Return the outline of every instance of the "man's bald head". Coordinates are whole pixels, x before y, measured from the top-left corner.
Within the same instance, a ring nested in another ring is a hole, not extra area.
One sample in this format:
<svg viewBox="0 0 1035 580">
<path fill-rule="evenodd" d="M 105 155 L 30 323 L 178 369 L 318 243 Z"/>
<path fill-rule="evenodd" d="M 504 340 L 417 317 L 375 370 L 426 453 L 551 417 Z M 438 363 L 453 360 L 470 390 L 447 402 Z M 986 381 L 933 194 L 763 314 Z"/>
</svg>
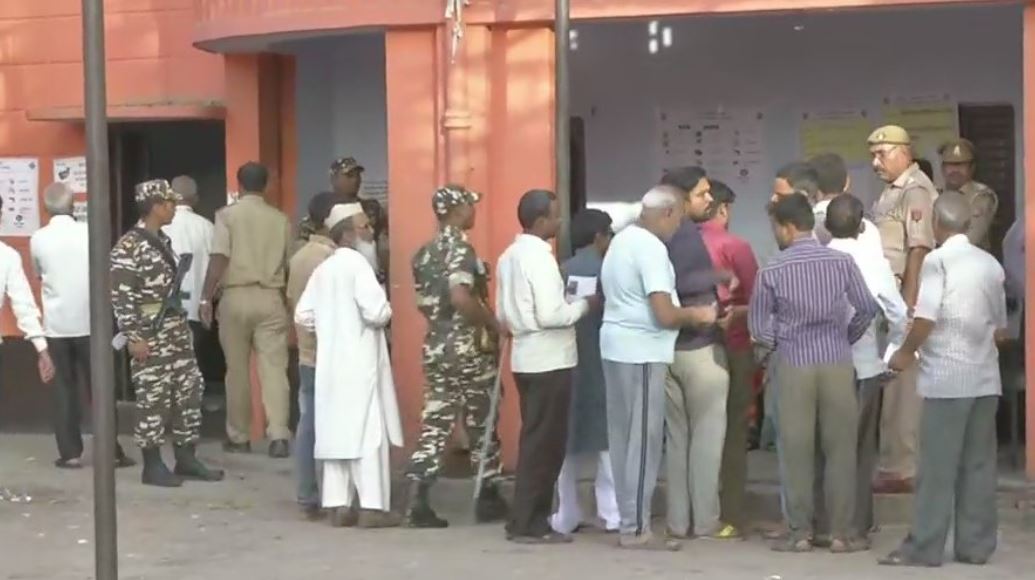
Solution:
<svg viewBox="0 0 1035 580">
<path fill-rule="evenodd" d="M 825 227 L 833 238 L 855 238 L 860 234 L 864 210 L 862 202 L 851 194 L 843 194 L 834 198 L 826 208 Z"/>
<path fill-rule="evenodd" d="M 947 193 L 938 197 L 934 205 L 934 218 L 933 223 L 936 240 L 941 243 L 953 235 L 966 233 L 970 225 L 972 210 L 970 205 L 963 196 L 955 193 Z"/>
<path fill-rule="evenodd" d="M 171 183 L 171 188 L 183 198 L 183 203 L 192 207 L 196 205 L 198 201 L 198 192 L 197 185 L 194 179 L 186 175 L 182 175 L 173 179 Z"/>
</svg>

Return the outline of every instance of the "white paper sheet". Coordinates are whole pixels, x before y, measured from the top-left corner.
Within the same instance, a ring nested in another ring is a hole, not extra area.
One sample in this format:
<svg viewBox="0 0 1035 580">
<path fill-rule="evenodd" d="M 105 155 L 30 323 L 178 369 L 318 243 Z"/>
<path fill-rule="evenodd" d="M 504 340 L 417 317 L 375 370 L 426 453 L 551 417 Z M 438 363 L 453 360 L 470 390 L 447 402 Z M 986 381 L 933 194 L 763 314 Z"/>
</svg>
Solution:
<svg viewBox="0 0 1035 580">
<path fill-rule="evenodd" d="M 87 192 L 87 172 L 86 157 L 77 157 L 59 158 L 55 159 L 53 165 L 54 179 L 65 184 L 75 193 L 81 194 Z"/>
<path fill-rule="evenodd" d="M 575 300 L 588 297 L 597 294 L 597 277 L 572 276 L 569 277 L 566 289 L 566 294 L 569 300 Z"/>
<path fill-rule="evenodd" d="M 30 236 L 39 229 L 40 217 L 38 191 L 39 166 L 37 158 L 0 158 L 0 193 L 3 197 L 3 214 L 0 223 L 0 236 Z"/>
</svg>

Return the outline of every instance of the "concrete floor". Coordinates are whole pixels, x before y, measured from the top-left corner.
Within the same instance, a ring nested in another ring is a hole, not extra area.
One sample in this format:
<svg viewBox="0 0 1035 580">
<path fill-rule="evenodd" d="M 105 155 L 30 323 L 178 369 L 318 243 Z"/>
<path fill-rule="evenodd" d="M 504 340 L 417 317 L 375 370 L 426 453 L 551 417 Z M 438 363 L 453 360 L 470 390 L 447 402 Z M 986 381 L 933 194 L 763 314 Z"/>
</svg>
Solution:
<svg viewBox="0 0 1035 580">
<path fill-rule="evenodd" d="M 446 480 L 436 488 L 436 501 L 455 526 L 443 531 L 391 530 L 339 530 L 302 520 L 294 504 L 290 460 L 271 460 L 264 455 L 224 456 L 215 444 L 204 444 L 201 454 L 229 471 L 228 481 L 217 484 L 190 484 L 176 491 L 141 487 L 137 468 L 118 473 L 120 578 L 153 580 L 207 578 L 244 579 L 460 579 L 475 578 L 552 580 L 580 578 L 609 579 L 649 578 L 658 579 L 714 578 L 745 580 L 947 578 L 1013 579 L 1030 577 L 1035 565 L 1035 516 L 1015 509 L 1015 493 L 1002 492 L 1000 548 L 992 563 L 982 569 L 952 564 L 937 571 L 877 568 L 875 558 L 896 546 L 906 530 L 902 525 L 884 526 L 874 552 L 837 557 L 823 552 L 801 555 L 773 554 L 758 537 L 742 542 L 690 541 L 681 553 L 632 553 L 615 549 L 613 536 L 581 534 L 573 545 L 537 548 L 517 546 L 504 541 L 501 526 L 475 526 L 469 519 L 470 481 Z M 0 579 L 82 580 L 93 577 L 93 548 L 91 470 L 65 471 L 52 468 L 53 442 L 47 435 L 0 435 Z M 763 499 L 772 495 L 771 456 L 752 454 L 753 490 Z"/>
</svg>

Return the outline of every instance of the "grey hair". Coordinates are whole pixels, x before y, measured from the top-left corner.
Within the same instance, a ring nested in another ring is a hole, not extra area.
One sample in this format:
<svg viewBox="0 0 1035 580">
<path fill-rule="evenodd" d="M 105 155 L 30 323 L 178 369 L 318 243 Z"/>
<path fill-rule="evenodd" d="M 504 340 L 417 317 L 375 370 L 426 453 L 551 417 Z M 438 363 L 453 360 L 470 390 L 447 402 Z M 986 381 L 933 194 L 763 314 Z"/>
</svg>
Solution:
<svg viewBox="0 0 1035 580">
<path fill-rule="evenodd" d="M 964 233 L 969 229 L 972 212 L 970 205 L 962 196 L 951 193 L 939 196 L 934 205 L 934 217 L 938 226 L 953 233 Z"/>
<path fill-rule="evenodd" d="M 47 211 L 51 215 L 69 215 L 73 214 L 74 208 L 74 195 L 70 188 L 64 183 L 60 182 L 56 182 L 49 185 L 44 191 L 44 205 Z"/>
<path fill-rule="evenodd" d="M 193 205 L 198 199 L 198 190 L 196 181 L 188 175 L 180 175 L 172 180 L 171 185 L 172 189 L 181 196 L 186 203 Z"/>
<path fill-rule="evenodd" d="M 683 200 L 684 192 L 675 186 L 669 185 L 656 185 L 642 197 L 642 213 L 646 213 L 652 210 L 665 210 L 677 207 Z"/>
</svg>

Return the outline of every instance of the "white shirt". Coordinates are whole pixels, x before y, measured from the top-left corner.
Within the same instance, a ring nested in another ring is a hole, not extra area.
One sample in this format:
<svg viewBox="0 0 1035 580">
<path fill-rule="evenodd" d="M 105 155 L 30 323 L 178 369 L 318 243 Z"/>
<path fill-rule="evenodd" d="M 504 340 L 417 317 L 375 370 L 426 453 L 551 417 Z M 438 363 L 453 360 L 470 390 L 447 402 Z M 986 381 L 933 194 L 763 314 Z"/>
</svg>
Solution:
<svg viewBox="0 0 1035 580">
<path fill-rule="evenodd" d="M 918 392 L 924 398 L 964 398 L 1000 395 L 1001 391 L 997 346 L 994 339 L 994 331 L 1007 327 L 1004 285 L 1005 274 L 1001 266 L 991 255 L 970 243 L 966 235 L 957 233 L 925 257 L 920 275 L 920 287 L 914 317 L 934 321 L 934 328 L 920 350 Z"/>
<path fill-rule="evenodd" d="M 47 349 L 47 344 L 40 321 L 40 313 L 35 301 L 31 288 L 25 275 L 21 257 L 19 253 L 5 243 L 0 242 L 0 297 L 6 295 L 10 300 L 12 310 L 16 319 L 17 326 L 39 353 Z"/>
<path fill-rule="evenodd" d="M 512 370 L 517 373 L 541 373 L 556 370 L 573 368 L 578 364 L 574 324 L 589 311 L 588 301 L 582 299 L 569 304 L 566 300 L 564 283 L 550 244 L 535 236 L 521 233 L 500 258 L 498 266 L 497 295 L 497 315 L 512 334 Z"/>
<path fill-rule="evenodd" d="M 52 338 L 66 338 L 90 336 L 89 289 L 89 236 L 87 224 L 76 220 L 69 215 L 56 215 L 51 218 L 50 223 L 33 234 L 30 241 L 30 253 L 34 267 L 41 281 L 41 293 L 44 317 L 45 335 Z"/>
<path fill-rule="evenodd" d="M 863 231 L 859 234 L 858 239 L 866 249 L 874 255 L 884 256 L 882 240 L 878 228 L 868 219 L 863 217 L 862 221 L 863 225 Z M 812 235 L 823 243 L 825 241 L 818 233 L 821 229 L 827 239 L 831 236 L 825 229 L 825 218 L 827 209 L 832 200 L 830 198 L 817 202 L 813 209 L 814 216 L 816 220 L 816 226 Z"/>
<path fill-rule="evenodd" d="M 1002 242 L 1003 264 L 1005 270 L 1007 294 L 1014 299 L 1023 302 L 1025 289 L 1025 227 L 1023 213 L 1020 218 L 1012 224 L 1006 233 Z"/>
<path fill-rule="evenodd" d="M 185 295 L 184 304 L 189 320 L 200 321 L 199 304 L 203 291 L 204 281 L 211 251 L 214 227 L 211 221 L 195 213 L 190 206 L 179 205 L 171 223 L 163 228 L 164 233 L 170 237 L 172 249 L 178 255 L 193 254 L 193 261 L 190 269 L 184 277 L 180 291 Z"/>
<path fill-rule="evenodd" d="M 900 345 L 904 338 L 908 321 L 908 310 L 899 290 L 894 274 L 889 263 L 882 252 L 875 256 L 872 248 L 859 238 L 832 238 L 828 244 L 829 248 L 849 254 L 861 272 L 865 283 L 871 294 L 879 305 L 889 325 L 888 342 Z M 858 380 L 863 380 L 883 374 L 887 369 L 882 357 L 886 346 L 879 343 L 877 335 L 878 320 L 874 319 L 863 336 L 852 346 L 853 362 Z"/>
</svg>

